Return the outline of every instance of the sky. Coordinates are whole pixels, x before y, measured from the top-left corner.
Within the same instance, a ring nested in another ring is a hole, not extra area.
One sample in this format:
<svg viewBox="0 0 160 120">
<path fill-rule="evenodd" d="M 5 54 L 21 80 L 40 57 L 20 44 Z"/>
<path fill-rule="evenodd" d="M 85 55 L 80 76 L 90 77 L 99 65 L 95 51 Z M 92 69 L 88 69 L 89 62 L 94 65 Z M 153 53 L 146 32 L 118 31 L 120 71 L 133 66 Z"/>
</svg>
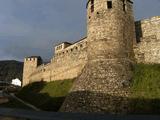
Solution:
<svg viewBox="0 0 160 120">
<path fill-rule="evenodd" d="M 78 40 L 86 36 L 86 0 L 0 0 L 0 60 L 13 60 L 11 59 L 23 61 L 23 58 L 27 56 L 31 56 L 35 55 L 40 56 L 47 62 L 53 55 L 54 50 L 53 49 L 55 45 L 61 42 L 66 41 L 73 42 Z M 134 0 L 134 9 L 135 19 L 138 20 L 151 17 L 151 16 L 155 16 L 160 15 L 160 0 Z"/>
</svg>

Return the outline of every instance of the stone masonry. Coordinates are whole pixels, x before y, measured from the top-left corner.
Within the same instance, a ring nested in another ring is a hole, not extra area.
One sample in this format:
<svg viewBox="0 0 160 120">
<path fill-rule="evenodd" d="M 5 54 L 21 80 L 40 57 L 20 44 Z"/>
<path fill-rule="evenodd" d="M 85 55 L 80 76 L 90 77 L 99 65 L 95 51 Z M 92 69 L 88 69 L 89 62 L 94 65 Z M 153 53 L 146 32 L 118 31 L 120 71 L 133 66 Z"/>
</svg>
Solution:
<svg viewBox="0 0 160 120">
<path fill-rule="evenodd" d="M 130 83 L 132 79 L 133 53 L 133 42 L 135 39 L 135 35 L 134 20 L 132 6 L 133 2 L 128 0 L 123 1 L 119 0 L 106 1 L 102 0 L 90 0 L 88 4 L 88 46 L 87 51 L 88 55 L 87 56 L 88 60 L 86 65 L 82 73 L 75 82 L 60 111 L 67 112 L 86 112 L 115 113 L 127 113 L 128 109 L 128 105 L 129 87 Z"/>
<path fill-rule="evenodd" d="M 137 43 L 134 50 L 135 52 L 135 57 L 137 62 L 148 63 L 160 63 L 160 16 L 156 16 L 149 19 L 141 20 L 143 21 L 138 21 L 134 24 L 136 24 L 137 42 Z"/>
<path fill-rule="evenodd" d="M 81 40 L 73 44 L 74 45 L 70 44 L 70 46 L 64 47 L 65 46 L 69 44 L 67 43 L 63 43 L 55 47 L 55 55 L 52 59 L 50 63 L 46 64 L 37 64 L 38 62 L 41 63 L 41 61 L 40 57 L 34 56 L 30 57 L 26 57 L 24 62 L 23 81 L 23 86 L 27 85 L 27 84 L 40 81 L 44 81 L 48 82 L 58 80 L 74 79 L 75 78 L 80 74 L 86 63 L 87 59 L 86 54 L 87 56 L 86 49 L 87 43 L 87 39 L 85 38 Z M 57 50 L 57 47 L 60 48 L 59 46 L 62 46 L 62 48 Z"/>
<path fill-rule="evenodd" d="M 132 79 L 132 71 L 134 62 L 141 63 L 160 63 L 160 17 L 158 16 L 143 20 L 134 22 L 133 7 L 133 0 L 88 0 L 87 5 L 87 37 L 82 39 L 77 42 L 73 43 L 64 42 L 55 46 L 55 54 L 51 60 L 51 62 L 47 64 L 43 64 L 41 57 L 37 56 L 26 57 L 24 61 L 23 82 L 23 86 L 27 85 L 34 82 L 43 81 L 49 82 L 51 81 L 72 79 L 76 78 L 75 82 L 69 94 L 60 110 L 60 111 L 65 112 L 90 112 L 113 113 L 126 113 L 129 111 L 128 106 L 128 99 L 129 93 L 130 83 Z"/>
</svg>

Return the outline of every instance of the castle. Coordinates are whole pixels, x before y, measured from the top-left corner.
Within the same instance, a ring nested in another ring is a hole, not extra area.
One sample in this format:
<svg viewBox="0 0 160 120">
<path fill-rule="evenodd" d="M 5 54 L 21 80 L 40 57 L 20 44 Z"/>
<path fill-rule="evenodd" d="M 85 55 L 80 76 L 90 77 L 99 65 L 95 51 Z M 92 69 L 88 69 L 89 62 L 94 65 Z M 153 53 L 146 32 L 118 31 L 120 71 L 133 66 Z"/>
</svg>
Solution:
<svg viewBox="0 0 160 120">
<path fill-rule="evenodd" d="M 42 81 L 50 82 L 51 81 L 72 79 L 77 78 L 75 83 L 61 110 L 62 111 L 89 112 L 93 112 L 108 111 L 115 112 L 114 104 L 120 104 L 119 111 L 125 111 L 127 104 L 126 100 L 119 99 L 119 102 L 112 102 L 107 100 L 109 99 L 103 96 L 105 95 L 99 96 L 100 92 L 104 94 L 106 93 L 113 96 L 127 97 L 129 93 L 125 92 L 129 87 L 129 83 L 132 78 L 132 66 L 134 62 L 141 63 L 160 63 L 160 16 L 152 17 L 152 18 L 134 22 L 133 7 L 133 0 L 88 0 L 87 5 L 87 28 L 88 32 L 86 37 L 74 43 L 63 42 L 55 47 L 55 53 L 49 64 L 43 64 L 41 57 L 37 56 L 26 57 L 24 60 L 23 85 L 24 86 L 33 82 Z M 94 104 L 88 103 L 87 99 L 92 99 L 94 102 Z M 106 103 L 99 103 L 100 99 L 108 102 Z M 105 107 L 109 102 L 112 106 L 112 110 L 110 106 Z M 115 98 L 110 98 L 114 101 L 118 101 L 113 99 Z M 126 101 L 122 103 L 120 101 Z M 90 92 L 83 92 L 88 91 Z"/>
</svg>

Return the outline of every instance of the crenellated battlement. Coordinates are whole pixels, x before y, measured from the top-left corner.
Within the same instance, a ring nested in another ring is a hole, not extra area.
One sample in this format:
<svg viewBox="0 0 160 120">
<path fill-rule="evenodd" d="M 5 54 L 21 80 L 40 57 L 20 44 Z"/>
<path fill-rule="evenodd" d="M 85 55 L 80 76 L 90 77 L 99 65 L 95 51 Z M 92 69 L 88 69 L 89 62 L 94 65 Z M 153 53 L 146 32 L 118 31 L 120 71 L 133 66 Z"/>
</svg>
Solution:
<svg viewBox="0 0 160 120">
<path fill-rule="evenodd" d="M 78 52 L 87 47 L 87 39 L 86 38 L 82 39 L 79 41 L 72 44 L 71 45 L 71 42 L 69 46 L 68 43 L 65 42 L 55 47 L 56 50 L 60 45 L 62 49 L 58 51 L 55 52 L 55 57 L 54 55 L 55 58 L 60 57 L 62 57 L 66 55 L 70 55 L 70 54 Z"/>
<path fill-rule="evenodd" d="M 72 79 L 77 78 L 75 83 L 72 89 L 70 94 L 62 107 L 61 111 L 88 112 L 98 112 L 102 111 L 108 113 L 108 111 L 113 113 L 118 112 L 123 112 L 124 114 L 127 110 L 127 99 L 120 100 L 115 104 L 118 104 L 118 111 L 117 110 L 117 106 L 114 105 L 117 99 L 100 96 L 97 97 L 96 94 L 101 92 L 111 96 L 118 96 L 122 98 L 127 98 L 130 92 L 126 90 L 130 88 L 130 83 L 132 79 L 132 66 L 134 62 L 151 63 L 160 63 L 160 16 L 156 16 L 151 18 L 135 22 L 133 12 L 133 0 L 88 0 L 87 7 L 87 37 L 84 38 L 74 43 L 64 42 L 59 44 L 54 47 L 55 54 L 52 58 L 50 63 L 44 64 L 40 56 L 33 56 L 24 58 L 23 85 L 24 86 L 33 82 L 41 81 L 45 81 L 47 82 L 59 80 Z M 88 104 L 85 100 L 89 98 L 93 103 Z M 81 94 L 74 94 L 75 91 Z M 112 107 L 108 107 L 109 103 Z M 102 103 L 98 102 L 102 100 Z M 86 91 L 85 93 L 82 91 Z M 90 93 L 94 93 L 93 95 Z"/>
<path fill-rule="evenodd" d="M 67 42 L 64 42 L 60 44 L 55 46 L 55 54 L 51 60 L 51 62 L 46 64 L 44 64 L 41 62 L 39 61 L 42 61 L 40 57 L 39 56 L 35 56 L 27 57 L 24 59 L 25 66 L 24 70 L 24 79 L 26 79 L 25 75 L 26 77 L 27 75 L 30 80 L 24 80 L 29 82 L 30 83 L 38 81 L 48 81 L 59 80 L 68 79 L 72 79 L 78 76 L 79 75 L 87 60 L 87 56 L 86 58 L 87 52 L 87 39 L 86 37 L 72 44 Z M 30 68 L 30 69 L 26 71 L 27 67 Z M 31 66 L 35 65 L 34 66 L 34 67 Z M 32 72 L 29 72 L 30 71 Z"/>
</svg>

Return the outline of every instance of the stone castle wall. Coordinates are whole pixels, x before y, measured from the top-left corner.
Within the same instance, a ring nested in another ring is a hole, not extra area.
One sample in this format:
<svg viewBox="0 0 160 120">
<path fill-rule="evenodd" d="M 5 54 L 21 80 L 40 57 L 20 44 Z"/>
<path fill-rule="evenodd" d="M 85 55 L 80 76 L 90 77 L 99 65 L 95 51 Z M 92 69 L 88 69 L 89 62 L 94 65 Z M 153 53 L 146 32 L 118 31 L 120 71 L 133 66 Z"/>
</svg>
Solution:
<svg viewBox="0 0 160 120">
<path fill-rule="evenodd" d="M 51 61 L 51 62 L 45 65 L 43 64 L 39 66 L 39 60 L 33 57 L 29 60 L 25 61 L 24 74 L 24 80 L 25 84 L 34 82 L 39 81 L 47 81 L 47 82 L 59 80 L 73 79 L 76 78 L 71 90 L 64 102 L 60 110 L 62 112 L 86 112 L 115 113 L 122 113 L 124 114 L 130 111 L 128 107 L 129 103 L 130 89 L 131 82 L 133 77 L 133 72 L 134 54 L 138 64 L 139 62 L 150 63 L 160 63 L 160 17 L 154 17 L 150 19 L 139 21 L 134 24 L 133 7 L 133 0 L 88 0 L 87 9 L 88 16 L 87 17 L 87 29 L 88 31 L 87 38 L 73 44 L 66 42 L 60 44 L 55 47 L 55 55 Z M 133 44 L 134 41 L 138 41 Z"/>
<path fill-rule="evenodd" d="M 86 66 L 82 73 L 76 80 L 70 92 L 60 110 L 60 111 L 65 112 L 86 112 L 115 113 L 126 113 L 128 107 L 128 102 L 127 98 L 129 95 L 129 86 L 132 79 L 132 65 L 133 49 L 133 45 L 132 43 L 135 38 L 135 33 L 133 12 L 132 7 L 133 3 L 128 0 L 127 1 L 115 0 L 110 1 L 104 0 L 90 0 L 87 7 L 88 13 L 88 47 L 87 51 L 88 55 L 88 61 Z"/>
<path fill-rule="evenodd" d="M 33 57 L 28 57 L 24 59 L 23 75 L 23 86 L 29 84 L 30 82 L 30 75 L 37 69 L 37 65 L 38 67 L 41 63 L 42 65 L 42 61 L 40 57 L 35 57 L 31 56 Z"/>
<path fill-rule="evenodd" d="M 46 81 L 48 82 L 58 80 L 72 79 L 77 77 L 81 72 L 81 71 L 86 63 L 87 59 L 86 54 L 87 56 L 86 49 L 87 43 L 87 39 L 84 39 L 80 41 L 75 43 L 74 44 L 69 46 L 57 53 L 56 54 L 52 59 L 51 62 L 45 65 L 43 64 L 39 66 L 35 69 L 32 72 L 29 77 L 30 81 L 30 83 L 38 81 Z"/>
<path fill-rule="evenodd" d="M 135 57 L 137 62 L 140 63 L 140 62 L 145 63 L 160 63 L 160 16 L 156 16 L 149 19 L 147 19 L 140 21 L 136 22 L 136 31 L 137 39 L 137 43 L 134 50 L 135 52 Z"/>
<path fill-rule="evenodd" d="M 87 38 L 85 38 L 80 41 L 73 44 L 66 43 L 66 48 L 65 48 L 61 50 L 57 51 L 56 50 L 57 47 L 55 47 L 55 54 L 50 63 L 46 64 L 47 65 L 41 64 L 43 65 L 38 66 L 38 60 L 35 58 L 27 58 L 31 60 L 25 61 L 28 59 L 25 59 L 24 64 L 24 71 L 23 80 L 24 84 L 26 84 L 38 81 L 48 81 L 60 80 L 76 78 L 81 72 L 87 61 Z M 137 42 L 134 46 L 134 50 L 136 61 L 136 62 L 141 63 L 160 63 L 160 16 L 156 16 L 149 19 L 147 19 L 135 22 L 135 23 Z M 100 18 L 103 17 L 100 13 L 97 14 Z M 103 36 L 102 33 L 99 33 L 100 36 Z M 107 56 L 110 56 L 109 52 Z"/>
</svg>

